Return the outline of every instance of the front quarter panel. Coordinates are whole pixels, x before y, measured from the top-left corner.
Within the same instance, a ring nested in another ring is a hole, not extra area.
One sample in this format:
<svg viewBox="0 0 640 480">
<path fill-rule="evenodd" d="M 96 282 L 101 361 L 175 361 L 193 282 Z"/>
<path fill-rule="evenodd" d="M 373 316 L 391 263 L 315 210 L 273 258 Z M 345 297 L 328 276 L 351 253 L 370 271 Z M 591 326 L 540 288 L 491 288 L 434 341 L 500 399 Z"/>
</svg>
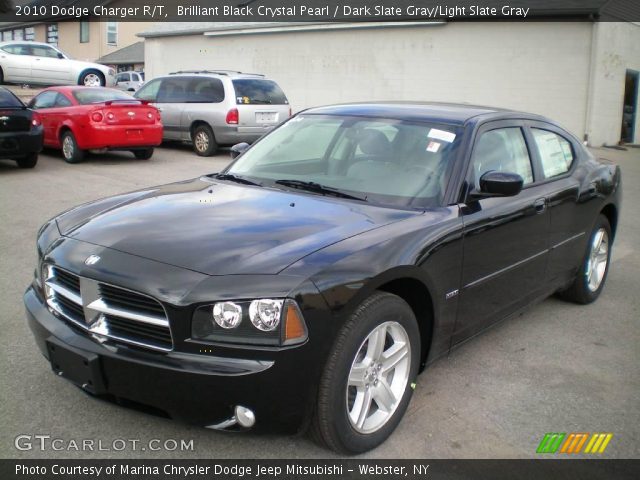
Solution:
<svg viewBox="0 0 640 480">
<path fill-rule="evenodd" d="M 386 289 L 395 281 L 408 279 L 419 283 L 427 291 L 433 306 L 433 313 L 419 319 L 420 323 L 433 321 L 433 335 L 429 346 L 423 346 L 423 352 L 429 351 L 428 361 L 448 352 L 451 335 L 455 327 L 457 300 L 462 262 L 462 223 L 458 206 L 430 210 L 426 213 L 345 240 L 306 257 L 289 267 L 284 273 L 294 275 L 308 274 L 326 300 L 332 315 L 333 336 L 362 301 L 379 289 Z"/>
</svg>

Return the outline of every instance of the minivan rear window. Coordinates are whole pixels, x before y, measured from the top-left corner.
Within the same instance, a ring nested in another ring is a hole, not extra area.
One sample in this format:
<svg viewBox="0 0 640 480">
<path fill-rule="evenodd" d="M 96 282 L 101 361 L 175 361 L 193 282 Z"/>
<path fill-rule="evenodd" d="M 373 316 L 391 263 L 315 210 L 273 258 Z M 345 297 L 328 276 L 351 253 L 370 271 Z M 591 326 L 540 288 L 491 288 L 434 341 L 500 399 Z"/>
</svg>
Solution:
<svg viewBox="0 0 640 480">
<path fill-rule="evenodd" d="M 273 81 L 261 79 L 236 79 L 232 81 L 235 91 L 237 104 L 278 104 L 280 105 L 289 103 L 284 93 L 278 85 Z"/>
<path fill-rule="evenodd" d="M 0 108 L 20 108 L 25 105 L 13 94 L 10 91 L 0 88 Z"/>
</svg>

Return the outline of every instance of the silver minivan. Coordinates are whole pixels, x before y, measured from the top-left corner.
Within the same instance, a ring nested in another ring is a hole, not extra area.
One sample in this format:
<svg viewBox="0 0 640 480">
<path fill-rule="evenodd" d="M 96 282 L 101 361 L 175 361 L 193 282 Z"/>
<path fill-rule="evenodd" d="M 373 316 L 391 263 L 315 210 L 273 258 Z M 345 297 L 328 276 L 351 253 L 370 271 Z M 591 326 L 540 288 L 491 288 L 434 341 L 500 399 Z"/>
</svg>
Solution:
<svg viewBox="0 0 640 480">
<path fill-rule="evenodd" d="M 195 152 L 201 156 L 209 156 L 214 154 L 219 146 L 232 145 L 243 142 L 251 143 L 283 121 L 291 115 L 291 109 L 287 98 L 277 83 L 258 74 L 249 74 L 233 71 L 218 70 L 214 71 L 182 71 L 156 78 L 148 82 L 133 95 L 137 98 L 153 103 L 161 112 L 165 140 L 191 141 Z"/>
</svg>

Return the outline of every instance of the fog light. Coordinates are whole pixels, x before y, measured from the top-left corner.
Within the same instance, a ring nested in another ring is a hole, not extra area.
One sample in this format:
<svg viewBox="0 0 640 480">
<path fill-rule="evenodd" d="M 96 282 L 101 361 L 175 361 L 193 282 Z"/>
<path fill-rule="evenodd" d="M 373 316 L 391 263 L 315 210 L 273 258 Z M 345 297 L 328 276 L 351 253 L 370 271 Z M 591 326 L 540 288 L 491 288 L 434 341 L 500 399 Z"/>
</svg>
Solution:
<svg viewBox="0 0 640 480">
<path fill-rule="evenodd" d="M 219 302 L 214 305 L 212 312 L 215 323 L 225 329 L 231 329 L 237 327 L 240 323 L 242 319 L 242 308 L 238 305 L 232 302 Z"/>
<path fill-rule="evenodd" d="M 238 424 L 245 428 L 251 428 L 255 423 L 255 415 L 253 411 L 245 407 L 239 405 L 235 407 L 235 416 L 237 420 Z"/>
</svg>

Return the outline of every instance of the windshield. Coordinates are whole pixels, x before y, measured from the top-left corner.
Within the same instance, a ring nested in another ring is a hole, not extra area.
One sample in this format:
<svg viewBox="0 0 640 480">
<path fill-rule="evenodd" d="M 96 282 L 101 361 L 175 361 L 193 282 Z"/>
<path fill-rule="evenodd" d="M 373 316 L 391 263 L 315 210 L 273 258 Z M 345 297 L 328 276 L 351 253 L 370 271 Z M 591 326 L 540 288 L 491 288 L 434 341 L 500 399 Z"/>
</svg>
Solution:
<svg viewBox="0 0 640 480">
<path fill-rule="evenodd" d="M 126 93 L 119 90 L 104 88 L 86 88 L 86 89 L 73 90 L 73 95 L 79 103 L 84 105 L 96 103 L 102 103 L 107 101 L 120 100 L 124 100 L 137 101 L 133 97 Z"/>
<path fill-rule="evenodd" d="M 433 207 L 441 204 L 461 132 L 452 126 L 426 123 L 414 123 L 391 119 L 377 119 L 323 115 L 304 114 L 295 117 L 262 139 L 230 166 L 226 173 L 285 188 L 300 188 L 300 182 L 313 182 L 316 186 L 307 190 L 322 194 L 318 186 L 330 188 L 370 202 L 407 207 Z"/>
</svg>

